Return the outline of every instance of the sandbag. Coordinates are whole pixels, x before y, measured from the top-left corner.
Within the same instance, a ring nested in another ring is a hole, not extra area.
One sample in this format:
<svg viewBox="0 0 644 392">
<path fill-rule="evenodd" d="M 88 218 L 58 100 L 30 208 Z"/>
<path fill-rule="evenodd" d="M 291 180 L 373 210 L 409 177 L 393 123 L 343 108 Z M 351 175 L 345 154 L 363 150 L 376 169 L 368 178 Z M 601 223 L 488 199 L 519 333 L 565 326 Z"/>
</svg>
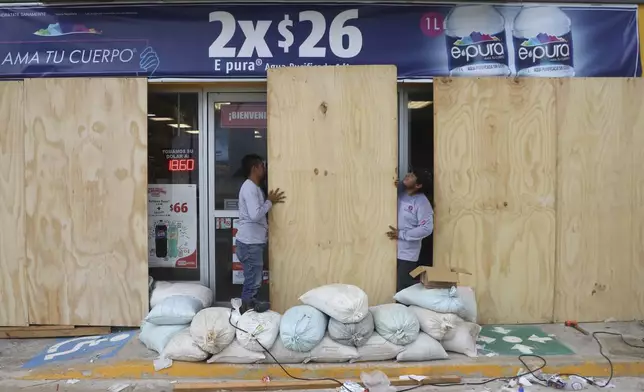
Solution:
<svg viewBox="0 0 644 392">
<path fill-rule="evenodd" d="M 181 325 L 190 324 L 195 315 L 203 308 L 202 302 L 199 300 L 190 296 L 180 295 L 166 298 L 153 308 L 145 319 L 145 321 L 158 325 Z"/>
<path fill-rule="evenodd" d="M 347 346 L 341 344 L 333 341 L 327 334 L 322 340 L 311 352 L 309 360 L 305 362 L 334 363 L 340 363 L 347 362 L 354 359 L 357 359 L 359 355 L 355 347 Z"/>
<path fill-rule="evenodd" d="M 421 332 L 416 340 L 403 348 L 405 349 L 397 355 L 396 359 L 400 362 L 416 362 L 434 360 L 447 359 L 448 355 L 445 350 L 441 345 L 440 342 L 429 336 L 428 334 Z"/>
<path fill-rule="evenodd" d="M 409 308 L 416 316 L 420 325 L 420 329 L 434 339 L 441 341 L 448 330 L 465 321 L 456 315 L 435 312 L 428 309 L 415 306 L 409 306 Z"/>
<path fill-rule="evenodd" d="M 198 283 L 173 283 L 160 281 L 155 283 L 155 287 L 151 294 L 150 305 L 153 308 L 163 301 L 165 299 L 172 296 L 183 295 L 190 296 L 201 301 L 203 309 L 212 305 L 213 297 L 212 290 Z"/>
<path fill-rule="evenodd" d="M 356 286 L 344 284 L 331 284 L 318 287 L 307 292 L 299 298 L 302 303 L 312 306 L 326 314 L 332 318 L 344 323 L 355 323 L 360 321 L 366 317 L 368 313 L 368 298 L 366 293 Z"/>
<path fill-rule="evenodd" d="M 464 322 L 447 332 L 441 343 L 445 350 L 463 354 L 469 357 L 477 357 L 477 349 L 476 344 L 481 328 L 480 326 L 474 323 Z"/>
<path fill-rule="evenodd" d="M 293 351 L 302 352 L 310 352 L 324 337 L 327 327 L 328 319 L 326 315 L 312 306 L 306 305 L 300 305 L 289 309 L 284 314 L 281 319 L 279 328 L 280 336 L 285 348 Z"/>
<path fill-rule="evenodd" d="M 459 286 L 457 289 L 457 294 L 463 303 L 463 310 L 457 313 L 460 317 L 466 321 L 474 323 L 478 322 L 477 321 L 477 306 L 475 294 L 472 288 Z"/>
<path fill-rule="evenodd" d="M 300 364 L 306 362 L 310 360 L 310 352 L 298 352 L 289 350 L 285 348 L 283 343 L 281 337 L 278 337 L 272 347 L 269 351 L 272 356 L 266 353 L 266 358 L 262 363 L 275 363 L 275 359 L 282 364 Z"/>
<path fill-rule="evenodd" d="M 198 346 L 205 351 L 212 354 L 216 354 L 220 352 L 231 343 L 235 337 L 235 329 L 230 323 L 231 310 L 227 308 L 216 307 L 212 308 L 207 308 L 202 310 L 195 315 L 190 326 L 190 333 L 193 339 Z"/>
<path fill-rule="evenodd" d="M 193 340 L 188 327 L 186 327 L 172 337 L 165 347 L 160 356 L 173 360 L 192 362 L 197 362 L 205 360 L 209 354 L 201 349 Z"/>
<path fill-rule="evenodd" d="M 265 354 L 258 352 L 249 350 L 243 347 L 238 340 L 235 339 L 230 345 L 225 348 L 219 353 L 212 356 L 206 363 L 220 363 L 243 364 L 248 364 L 259 363 L 265 359 Z"/>
<path fill-rule="evenodd" d="M 379 334 L 386 340 L 394 344 L 401 345 L 406 345 L 412 343 L 418 336 L 420 329 L 419 321 L 415 314 L 406 306 L 399 304 L 386 304 L 373 307 L 370 310 L 373 315 L 374 321 L 375 331 Z"/>
<path fill-rule="evenodd" d="M 360 362 L 377 361 L 390 360 L 397 357 L 398 354 L 402 352 L 406 347 L 398 345 L 388 341 L 376 332 L 370 337 L 364 345 L 357 348 L 358 353 L 358 357 L 350 362 Z"/>
<path fill-rule="evenodd" d="M 139 335 L 139 340 L 149 349 L 161 354 L 172 337 L 183 329 L 187 327 L 187 325 L 161 325 L 161 326 L 150 323 L 144 321 L 141 327 L 141 331 Z"/>
<path fill-rule="evenodd" d="M 428 289 L 419 283 L 400 291 L 394 295 L 394 300 L 406 305 L 413 305 L 441 313 L 453 313 L 457 314 L 464 311 L 464 305 L 462 301 L 458 296 L 456 286 L 449 289 Z"/>
<path fill-rule="evenodd" d="M 248 311 L 239 318 L 237 325 L 236 336 L 241 346 L 249 350 L 259 352 L 263 352 L 271 349 L 279 333 L 281 314 L 269 310 L 269 311 L 258 313 L 254 311 Z"/>
<path fill-rule="evenodd" d="M 328 326 L 328 334 L 330 338 L 339 343 L 346 345 L 359 347 L 364 345 L 374 332 L 374 322 L 372 312 L 368 312 L 366 317 L 358 323 L 342 323 L 334 319 L 330 319 Z"/>
</svg>

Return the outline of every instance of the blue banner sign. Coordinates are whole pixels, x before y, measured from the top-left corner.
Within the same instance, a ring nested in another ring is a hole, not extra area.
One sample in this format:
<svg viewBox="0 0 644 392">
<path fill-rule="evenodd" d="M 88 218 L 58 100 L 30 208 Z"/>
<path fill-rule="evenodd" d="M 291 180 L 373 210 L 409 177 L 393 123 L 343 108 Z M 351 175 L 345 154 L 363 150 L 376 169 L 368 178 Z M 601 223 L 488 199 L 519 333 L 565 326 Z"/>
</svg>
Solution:
<svg viewBox="0 0 644 392">
<path fill-rule="evenodd" d="M 400 4 L 396 5 L 336 4 L 202 4 L 13 8 L 0 8 L 0 77 L 11 78 L 50 76 L 146 76 L 160 78 L 264 78 L 268 68 L 291 66 L 381 64 L 396 64 L 400 78 L 428 78 L 436 76 L 485 76 L 598 77 L 602 76 L 629 77 L 641 75 L 636 8 L 553 6 Z"/>
</svg>

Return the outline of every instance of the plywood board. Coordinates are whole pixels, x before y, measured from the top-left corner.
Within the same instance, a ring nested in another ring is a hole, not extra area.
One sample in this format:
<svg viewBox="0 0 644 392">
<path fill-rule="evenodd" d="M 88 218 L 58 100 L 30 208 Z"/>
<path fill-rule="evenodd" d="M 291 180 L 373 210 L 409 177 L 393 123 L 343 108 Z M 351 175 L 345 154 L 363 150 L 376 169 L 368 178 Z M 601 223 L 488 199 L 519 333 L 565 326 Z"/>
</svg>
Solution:
<svg viewBox="0 0 644 392">
<path fill-rule="evenodd" d="M 480 323 L 519 323 L 548 322 L 552 319 L 555 257 L 555 192 L 556 158 L 555 94 L 552 81 L 543 79 L 460 78 L 445 78 L 435 80 L 435 202 L 434 264 L 465 268 L 474 274 L 464 278 L 464 284 L 474 285 L 479 309 Z"/>
<path fill-rule="evenodd" d="M 25 138 L 26 182 L 26 218 L 29 301 L 29 321 L 34 324 L 138 326 L 148 309 L 147 252 L 147 80 L 131 78 L 75 78 L 71 79 L 29 79 L 25 81 L 26 118 L 27 130 Z"/>
<path fill-rule="evenodd" d="M 644 212 L 644 79 L 593 78 L 574 79 L 563 79 L 557 82 L 558 151 L 557 274 L 555 301 L 555 320 L 602 321 L 608 318 L 627 320 L 644 319 Z"/>
<path fill-rule="evenodd" d="M 285 204 L 274 207 L 270 214 L 270 297 L 273 308 L 281 312 L 298 303 L 299 296 L 312 288 L 329 283 L 345 283 L 357 285 L 367 293 L 371 305 L 391 302 L 395 290 L 396 268 L 396 243 L 387 239 L 388 225 L 396 225 L 396 189 L 393 184 L 397 168 L 397 108 L 396 69 L 392 66 L 354 66 L 348 67 L 305 67 L 270 70 L 268 74 L 268 177 L 270 187 L 283 189 L 288 197 Z"/>
<path fill-rule="evenodd" d="M 23 82 L 0 82 L 0 156 L 0 220 L 3 224 L 3 228 L 0 232 L 0 325 L 11 326 L 28 326 L 28 320 L 25 269 L 26 258 L 25 253 L 24 188 L 24 135 L 25 131 L 24 116 Z"/>
</svg>

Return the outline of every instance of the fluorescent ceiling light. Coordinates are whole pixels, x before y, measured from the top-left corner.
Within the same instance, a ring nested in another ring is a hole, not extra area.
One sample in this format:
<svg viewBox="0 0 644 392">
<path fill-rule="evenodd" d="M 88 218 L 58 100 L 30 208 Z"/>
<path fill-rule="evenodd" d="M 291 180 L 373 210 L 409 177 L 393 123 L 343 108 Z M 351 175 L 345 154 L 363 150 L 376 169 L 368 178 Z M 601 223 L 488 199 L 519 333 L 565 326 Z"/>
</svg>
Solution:
<svg viewBox="0 0 644 392">
<path fill-rule="evenodd" d="M 408 104 L 408 109 L 419 109 L 424 108 L 432 104 L 434 102 L 430 101 L 409 101 Z"/>
<path fill-rule="evenodd" d="M 166 124 L 169 126 L 174 128 L 189 129 L 193 127 L 187 124 Z"/>
<path fill-rule="evenodd" d="M 257 134 L 256 136 L 255 134 L 255 138 L 259 138 L 257 139 L 262 138 L 262 136 Z"/>
<path fill-rule="evenodd" d="M 150 113 L 146 116 L 150 117 L 154 117 L 157 115 Z"/>
<path fill-rule="evenodd" d="M 199 130 L 186 130 L 183 132 L 187 133 L 192 134 L 198 134 L 199 132 Z"/>
<path fill-rule="evenodd" d="M 174 119 L 169 117 L 150 117 L 149 120 L 158 121 L 174 121 Z"/>
</svg>

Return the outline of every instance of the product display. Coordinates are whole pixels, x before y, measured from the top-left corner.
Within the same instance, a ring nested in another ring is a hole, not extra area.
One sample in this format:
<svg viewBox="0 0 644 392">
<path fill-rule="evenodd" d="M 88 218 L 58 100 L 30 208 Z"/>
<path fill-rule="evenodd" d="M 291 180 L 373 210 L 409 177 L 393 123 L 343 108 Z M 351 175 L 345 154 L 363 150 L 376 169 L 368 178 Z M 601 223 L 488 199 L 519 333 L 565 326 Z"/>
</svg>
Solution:
<svg viewBox="0 0 644 392">
<path fill-rule="evenodd" d="M 445 22 L 446 28 L 445 35 L 447 50 L 449 72 L 450 76 L 506 76 L 510 74 L 508 49 L 505 26 L 505 20 L 503 16 L 493 5 L 457 5 L 449 13 Z"/>
<path fill-rule="evenodd" d="M 545 6 L 525 5 L 514 19 L 513 28 L 514 60 L 517 76 L 564 77 L 571 77 L 575 76 L 573 57 L 573 37 L 570 18 L 558 6 Z"/>
<path fill-rule="evenodd" d="M 150 230 L 148 237 L 149 267 L 197 268 L 197 186 L 189 184 L 157 184 L 148 186 L 148 226 Z"/>
</svg>

